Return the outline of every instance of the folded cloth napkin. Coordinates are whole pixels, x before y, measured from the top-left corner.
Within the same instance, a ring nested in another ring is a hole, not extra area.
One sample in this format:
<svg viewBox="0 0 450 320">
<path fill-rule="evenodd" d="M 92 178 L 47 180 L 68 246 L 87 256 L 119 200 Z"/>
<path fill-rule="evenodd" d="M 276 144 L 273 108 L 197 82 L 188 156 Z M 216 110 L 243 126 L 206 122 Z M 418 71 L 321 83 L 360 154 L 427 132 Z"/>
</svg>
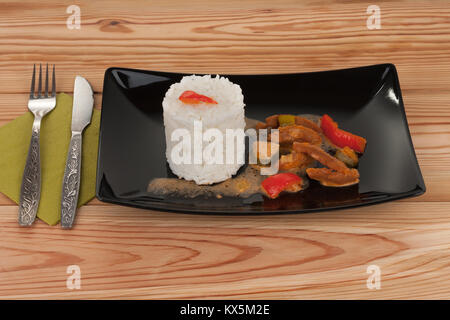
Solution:
<svg viewBox="0 0 450 320">
<path fill-rule="evenodd" d="M 71 123 L 73 98 L 66 94 L 62 93 L 57 95 L 57 101 L 55 109 L 43 118 L 41 125 L 40 140 L 41 172 L 41 197 L 37 217 L 51 225 L 57 224 L 60 220 L 60 207 L 63 177 L 68 149 L 71 136 Z M 21 183 L 32 132 L 33 114 L 28 112 L 0 128 L 0 191 L 17 203 L 19 202 Z M 100 116 L 100 111 L 94 109 L 91 123 L 83 133 L 81 175 L 80 191 L 78 201 L 78 207 L 92 199 L 95 194 L 95 186 Z"/>
</svg>

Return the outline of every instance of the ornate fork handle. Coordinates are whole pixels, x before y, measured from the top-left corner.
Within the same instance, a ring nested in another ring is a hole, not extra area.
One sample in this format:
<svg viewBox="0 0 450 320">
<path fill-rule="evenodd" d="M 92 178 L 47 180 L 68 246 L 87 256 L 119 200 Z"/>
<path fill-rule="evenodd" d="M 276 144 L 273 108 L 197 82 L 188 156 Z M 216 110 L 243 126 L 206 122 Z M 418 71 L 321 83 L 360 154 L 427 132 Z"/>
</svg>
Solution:
<svg viewBox="0 0 450 320">
<path fill-rule="evenodd" d="M 19 208 L 19 214 L 18 221 L 20 226 L 30 226 L 35 220 L 39 204 L 41 187 L 41 176 L 40 153 L 40 145 L 39 141 L 40 137 L 40 118 L 35 118 L 33 125 L 31 140 L 23 176 L 20 195 Z"/>
<path fill-rule="evenodd" d="M 81 172 L 82 138 L 82 134 L 78 132 L 73 132 L 71 138 L 63 181 L 63 186 L 61 204 L 61 226 L 66 229 L 71 228 L 74 220 L 77 206 L 79 192 Z"/>
</svg>

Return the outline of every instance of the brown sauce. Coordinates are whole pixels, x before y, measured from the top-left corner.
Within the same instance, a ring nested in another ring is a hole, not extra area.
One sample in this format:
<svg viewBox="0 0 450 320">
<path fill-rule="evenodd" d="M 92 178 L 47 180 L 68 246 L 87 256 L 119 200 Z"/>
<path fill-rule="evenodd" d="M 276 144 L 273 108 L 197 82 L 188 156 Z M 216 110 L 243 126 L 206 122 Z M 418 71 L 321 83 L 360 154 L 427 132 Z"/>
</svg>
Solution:
<svg viewBox="0 0 450 320">
<path fill-rule="evenodd" d="M 161 178 L 153 179 L 148 186 L 148 192 L 161 196 L 174 196 L 176 195 L 188 198 L 192 198 L 200 196 L 215 197 L 220 199 L 222 197 L 238 197 L 247 198 L 254 194 L 261 193 L 260 186 L 265 177 L 266 176 L 261 176 L 258 169 L 248 165 L 241 173 L 229 179 L 219 183 L 211 185 L 197 185 L 195 182 L 182 179 L 172 178 Z"/>
</svg>

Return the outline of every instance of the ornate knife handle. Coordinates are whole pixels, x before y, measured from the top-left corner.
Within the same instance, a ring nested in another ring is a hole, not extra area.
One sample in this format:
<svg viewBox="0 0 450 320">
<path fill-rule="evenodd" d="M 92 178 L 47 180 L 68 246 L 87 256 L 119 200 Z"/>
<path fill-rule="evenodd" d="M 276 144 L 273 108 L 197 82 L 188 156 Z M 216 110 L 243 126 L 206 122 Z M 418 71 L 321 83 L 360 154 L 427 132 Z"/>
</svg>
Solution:
<svg viewBox="0 0 450 320">
<path fill-rule="evenodd" d="M 41 182 L 40 148 L 39 138 L 40 140 L 40 119 L 35 119 L 33 126 L 31 140 L 29 148 L 21 186 L 19 205 L 19 212 L 18 221 L 20 226 L 30 226 L 35 220 L 40 200 Z"/>
<path fill-rule="evenodd" d="M 81 169 L 82 141 L 82 132 L 72 132 L 72 135 L 69 147 L 63 182 L 61 205 L 61 224 L 62 228 L 68 229 L 72 228 L 76 212 L 80 185 Z"/>
</svg>

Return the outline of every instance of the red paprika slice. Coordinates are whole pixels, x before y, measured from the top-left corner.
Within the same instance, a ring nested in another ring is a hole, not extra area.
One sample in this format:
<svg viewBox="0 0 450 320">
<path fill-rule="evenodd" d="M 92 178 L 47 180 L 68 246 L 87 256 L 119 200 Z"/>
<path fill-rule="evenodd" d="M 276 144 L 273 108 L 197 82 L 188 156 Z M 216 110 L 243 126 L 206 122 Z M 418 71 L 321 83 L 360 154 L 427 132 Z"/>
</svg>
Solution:
<svg viewBox="0 0 450 320">
<path fill-rule="evenodd" d="M 302 179 L 298 176 L 292 173 L 281 173 L 274 175 L 267 178 L 260 184 L 269 197 L 273 199 L 277 198 L 280 193 L 288 189 L 301 189 Z M 292 188 L 294 187 L 300 187 L 298 188 Z"/>
<path fill-rule="evenodd" d="M 337 122 L 334 122 L 332 118 L 326 114 L 321 118 L 321 128 L 324 134 L 332 143 L 341 148 L 345 147 L 349 147 L 355 151 L 363 154 L 366 144 L 366 139 L 351 133 L 338 128 Z"/>
<path fill-rule="evenodd" d="M 202 103 L 213 104 L 218 104 L 215 100 L 211 98 L 204 95 L 198 94 L 196 92 L 192 91 L 185 91 L 180 95 L 179 100 L 187 104 L 198 104 Z"/>
</svg>

